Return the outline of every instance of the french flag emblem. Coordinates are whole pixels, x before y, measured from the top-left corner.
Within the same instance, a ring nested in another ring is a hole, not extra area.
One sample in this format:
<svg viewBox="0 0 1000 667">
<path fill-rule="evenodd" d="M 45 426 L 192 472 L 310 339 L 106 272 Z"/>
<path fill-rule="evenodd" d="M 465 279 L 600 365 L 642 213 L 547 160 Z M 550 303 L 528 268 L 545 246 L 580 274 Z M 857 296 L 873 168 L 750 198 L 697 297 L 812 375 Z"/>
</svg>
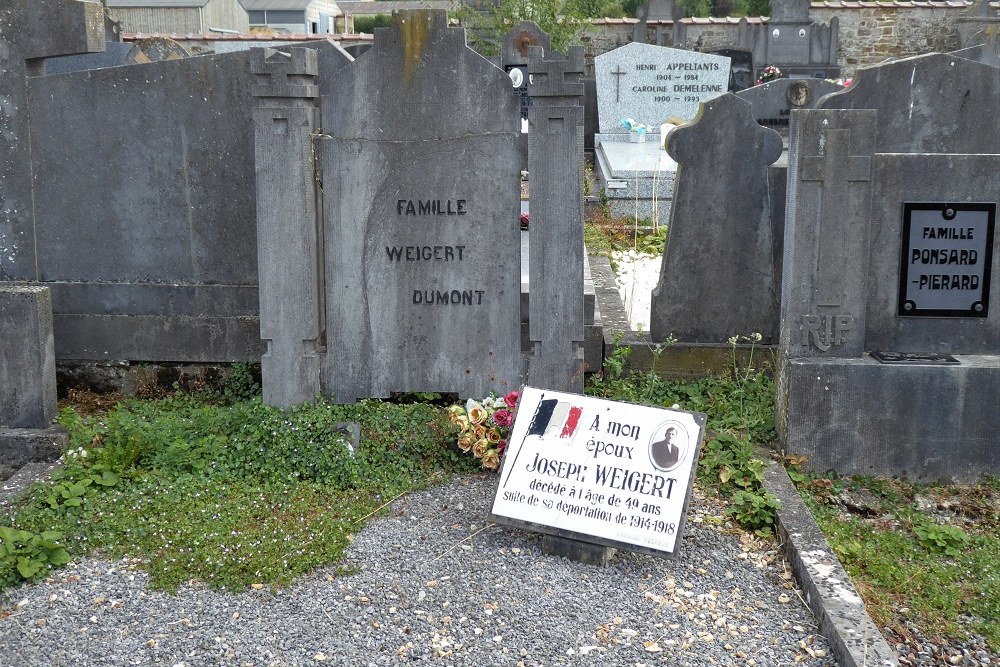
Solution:
<svg viewBox="0 0 1000 667">
<path fill-rule="evenodd" d="M 528 429 L 527 436 L 536 435 L 544 439 L 555 437 L 562 439 L 569 439 L 575 434 L 583 408 L 572 405 L 568 402 L 555 399 L 543 399 L 539 402 Z"/>
</svg>

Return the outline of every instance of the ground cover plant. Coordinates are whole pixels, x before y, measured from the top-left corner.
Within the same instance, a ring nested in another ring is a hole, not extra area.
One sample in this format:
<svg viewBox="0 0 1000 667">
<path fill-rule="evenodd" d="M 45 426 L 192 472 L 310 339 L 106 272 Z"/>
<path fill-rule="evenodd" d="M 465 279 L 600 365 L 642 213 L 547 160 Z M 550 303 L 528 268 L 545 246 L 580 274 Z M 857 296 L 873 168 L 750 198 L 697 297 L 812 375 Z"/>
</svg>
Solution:
<svg viewBox="0 0 1000 667">
<path fill-rule="evenodd" d="M 0 588 L 41 576 L 75 556 L 96 552 L 115 558 L 129 558 L 149 572 L 154 586 L 171 590 L 186 581 L 199 580 L 214 588 L 238 589 L 261 584 L 281 585 L 320 565 L 336 563 L 362 522 L 400 494 L 426 485 L 450 472 L 470 472 L 476 468 L 452 446 L 453 434 L 443 407 L 424 402 L 406 403 L 363 401 L 349 407 L 315 402 L 284 411 L 264 406 L 259 397 L 247 399 L 240 391 L 177 393 L 158 400 L 126 400 L 107 412 L 83 417 L 72 408 L 63 408 L 59 421 L 70 430 L 72 444 L 51 483 L 35 485 L 0 524 L 0 563 Z M 336 424 L 344 421 L 359 421 L 363 437 L 353 456 Z"/>
<path fill-rule="evenodd" d="M 914 648 L 925 640 L 939 646 L 967 641 L 972 634 L 984 638 L 993 654 L 1000 653 L 1000 478 L 988 477 L 976 486 L 913 484 L 881 478 L 846 478 L 805 475 L 792 468 L 791 472 L 807 505 L 865 601 L 869 613 L 880 627 L 889 629 L 890 640 Z"/>
</svg>

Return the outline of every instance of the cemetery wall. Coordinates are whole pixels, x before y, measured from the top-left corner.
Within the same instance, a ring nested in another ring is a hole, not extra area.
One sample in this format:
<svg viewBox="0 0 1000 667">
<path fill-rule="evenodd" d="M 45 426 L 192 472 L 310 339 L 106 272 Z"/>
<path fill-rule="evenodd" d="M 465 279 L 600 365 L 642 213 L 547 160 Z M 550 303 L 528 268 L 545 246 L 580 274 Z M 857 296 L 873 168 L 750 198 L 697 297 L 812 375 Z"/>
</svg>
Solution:
<svg viewBox="0 0 1000 667">
<path fill-rule="evenodd" d="M 821 7 L 813 6 L 809 16 L 815 21 L 827 24 L 835 15 L 839 21 L 839 48 L 838 63 L 842 69 L 853 71 L 856 67 L 874 65 L 891 58 L 895 59 L 932 52 L 947 52 L 961 48 L 956 20 L 965 8 L 927 2 L 927 6 L 905 6 L 911 3 L 896 3 L 896 5 L 863 6 L 847 8 L 843 2 L 830 2 Z M 853 5 L 875 5 L 875 3 L 849 3 Z"/>
<path fill-rule="evenodd" d="M 942 2 L 913 3 L 909 2 L 837 2 L 812 3 L 809 15 L 815 23 L 828 24 L 835 16 L 839 22 L 838 34 L 839 46 L 838 63 L 844 76 L 852 76 L 856 68 L 874 65 L 886 60 L 933 52 L 947 52 L 961 48 L 957 21 L 967 10 L 967 6 Z M 698 49 L 734 46 L 739 43 L 739 18 L 684 18 L 688 44 Z M 589 64 L 595 56 L 630 42 L 635 19 L 601 19 L 589 26 L 580 36 Z M 767 23 L 767 18 L 747 18 L 749 24 Z M 671 21 L 656 22 L 649 21 L 650 27 L 657 22 L 670 27 Z"/>
</svg>

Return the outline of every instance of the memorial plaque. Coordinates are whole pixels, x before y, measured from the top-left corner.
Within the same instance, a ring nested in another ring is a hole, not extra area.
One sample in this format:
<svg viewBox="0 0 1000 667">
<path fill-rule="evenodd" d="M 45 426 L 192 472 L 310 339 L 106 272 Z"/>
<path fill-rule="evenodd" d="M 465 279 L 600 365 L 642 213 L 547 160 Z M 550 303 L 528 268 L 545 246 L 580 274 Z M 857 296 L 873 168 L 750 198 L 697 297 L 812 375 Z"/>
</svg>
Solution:
<svg viewBox="0 0 1000 667">
<path fill-rule="evenodd" d="M 674 554 L 682 533 L 689 496 L 702 441 L 706 415 L 616 402 L 579 395 L 525 387 L 519 401 L 518 410 L 505 456 L 491 517 L 496 522 L 602 545 L 651 554 Z"/>
<path fill-rule="evenodd" d="M 883 364 L 916 365 L 959 365 L 960 361 L 950 354 L 920 353 L 907 353 L 880 351 L 872 351 L 870 356 Z"/>
<path fill-rule="evenodd" d="M 620 119 L 631 118 L 639 123 L 657 128 L 672 117 L 690 121 L 697 114 L 700 103 L 728 92 L 730 72 L 730 59 L 725 57 L 634 42 L 595 57 L 595 74 L 597 81 L 600 133 L 625 132 Z"/>
<path fill-rule="evenodd" d="M 898 308 L 898 316 L 987 318 L 989 313 L 989 297 L 996 210 L 996 204 L 904 203 Z"/>
</svg>

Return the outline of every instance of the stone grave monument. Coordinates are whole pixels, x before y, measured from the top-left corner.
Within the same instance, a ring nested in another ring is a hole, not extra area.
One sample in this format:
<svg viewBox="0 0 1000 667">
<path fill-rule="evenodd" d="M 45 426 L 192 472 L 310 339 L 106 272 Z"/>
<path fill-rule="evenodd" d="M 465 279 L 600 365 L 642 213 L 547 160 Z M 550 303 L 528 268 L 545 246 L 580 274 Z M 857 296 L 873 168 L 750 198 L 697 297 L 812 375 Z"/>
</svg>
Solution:
<svg viewBox="0 0 1000 667">
<path fill-rule="evenodd" d="M 1000 472 L 996 435 L 1000 426 L 995 401 L 1000 392 L 1000 314 L 996 302 L 1000 272 L 996 225 L 1000 155 L 881 151 L 879 110 L 794 110 L 789 162 L 776 419 L 781 445 L 788 453 L 808 455 L 808 468 L 854 474 L 902 476 L 919 480 L 975 481 L 981 474 Z M 999 135 L 996 128 L 981 129 L 982 145 L 995 145 Z"/>
<path fill-rule="evenodd" d="M 67 442 L 66 430 L 52 424 L 57 412 L 57 402 L 51 296 L 49 288 L 37 286 L 0 286 L 0 480 L 6 480 L 26 463 L 55 459 Z"/>
<path fill-rule="evenodd" d="M 754 119 L 760 124 L 774 129 L 787 136 L 791 110 L 816 108 L 822 98 L 829 94 L 841 91 L 842 87 L 835 83 L 822 79 L 800 79 L 780 78 L 739 91 L 736 95 L 751 103 L 751 112 Z"/>
<path fill-rule="evenodd" d="M 759 126 L 751 115 L 751 104 L 731 93 L 704 103 L 696 120 L 673 131 L 667 138 L 667 152 L 679 165 L 668 234 L 658 286 L 652 293 L 650 332 L 653 341 L 725 345 L 731 337 L 761 333 L 763 345 L 777 342 L 780 288 L 782 220 L 772 219 L 770 201 L 776 189 L 769 166 L 781 157 L 782 139 L 775 131 Z"/>
<path fill-rule="evenodd" d="M 264 366 L 267 400 L 289 405 L 319 389 L 341 403 L 399 392 L 438 391 L 474 398 L 518 388 L 524 376 L 520 340 L 520 264 L 517 136 L 519 132 L 518 100 L 505 73 L 467 47 L 464 29 L 449 28 L 445 11 L 417 10 L 395 13 L 392 27 L 376 31 L 373 47 L 348 66 L 328 72 L 304 55 L 269 54 L 257 61 L 258 79 L 258 150 L 267 154 L 269 145 L 284 147 L 258 168 L 258 179 L 276 179 L 265 189 L 278 195 L 284 184 L 299 195 L 259 198 L 257 215 L 285 234 L 298 235 L 297 245 L 265 238 L 268 280 L 261 285 L 262 331 L 275 361 Z M 316 154 L 322 209 L 313 205 L 312 152 Z M 314 131 L 315 85 L 321 91 L 318 129 Z M 288 299 L 299 283 L 301 298 Z"/>
<path fill-rule="evenodd" d="M 1000 101 L 1000 68 L 946 54 L 933 53 L 894 61 L 872 67 L 859 69 L 850 88 L 824 97 L 817 106 L 823 109 L 876 109 L 876 140 L 878 152 L 983 153 L 1000 153 L 1000 136 L 986 119 L 995 119 Z"/>
<path fill-rule="evenodd" d="M 728 88 L 730 61 L 724 57 L 634 42 L 595 57 L 600 134 L 595 136 L 595 158 L 599 182 L 607 195 L 612 213 L 617 216 L 652 220 L 656 224 L 665 224 L 668 220 L 676 164 L 662 149 L 661 125 L 669 121 L 679 124 L 695 118 L 700 103 L 725 93 Z M 649 128 L 647 133 L 629 131 L 623 124 L 623 119 L 631 119 L 638 124 Z"/>
</svg>

